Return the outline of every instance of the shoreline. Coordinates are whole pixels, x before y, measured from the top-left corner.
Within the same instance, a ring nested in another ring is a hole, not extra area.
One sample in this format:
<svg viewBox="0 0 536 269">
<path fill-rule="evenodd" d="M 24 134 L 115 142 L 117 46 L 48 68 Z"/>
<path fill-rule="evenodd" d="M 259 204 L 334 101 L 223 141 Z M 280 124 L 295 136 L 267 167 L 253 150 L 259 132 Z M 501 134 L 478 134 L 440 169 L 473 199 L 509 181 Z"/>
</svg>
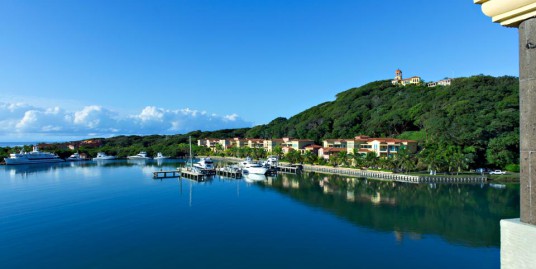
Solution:
<svg viewBox="0 0 536 269">
<path fill-rule="evenodd" d="M 462 183 L 468 183 L 472 184 L 479 183 L 488 183 L 490 180 L 487 176 L 459 175 L 429 175 L 414 175 L 397 173 L 371 170 L 366 170 L 343 167 L 336 167 L 320 165 L 298 164 L 302 166 L 304 171 L 327 174 L 368 178 L 376 180 L 387 181 L 411 183 L 416 184 L 439 183 L 453 184 Z M 240 161 L 244 159 L 234 157 L 206 156 L 216 160 L 231 161 Z M 281 163 L 291 165 L 289 162 L 279 162 Z M 500 183 L 500 181 L 492 180 L 494 182 Z"/>
</svg>

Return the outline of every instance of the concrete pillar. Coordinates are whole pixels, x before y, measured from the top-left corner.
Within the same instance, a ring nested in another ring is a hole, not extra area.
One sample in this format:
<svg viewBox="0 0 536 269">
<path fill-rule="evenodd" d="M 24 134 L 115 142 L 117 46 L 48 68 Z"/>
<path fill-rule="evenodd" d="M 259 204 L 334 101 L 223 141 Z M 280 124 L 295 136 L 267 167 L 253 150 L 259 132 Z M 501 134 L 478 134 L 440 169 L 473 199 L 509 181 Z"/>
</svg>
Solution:
<svg viewBox="0 0 536 269">
<path fill-rule="evenodd" d="M 519 26 L 519 34 L 520 86 L 519 92 L 520 102 L 520 164 L 521 168 L 520 179 L 520 197 L 521 209 L 520 216 L 522 222 L 534 225 L 536 225 L 536 18 L 531 18 L 522 22 Z"/>
</svg>

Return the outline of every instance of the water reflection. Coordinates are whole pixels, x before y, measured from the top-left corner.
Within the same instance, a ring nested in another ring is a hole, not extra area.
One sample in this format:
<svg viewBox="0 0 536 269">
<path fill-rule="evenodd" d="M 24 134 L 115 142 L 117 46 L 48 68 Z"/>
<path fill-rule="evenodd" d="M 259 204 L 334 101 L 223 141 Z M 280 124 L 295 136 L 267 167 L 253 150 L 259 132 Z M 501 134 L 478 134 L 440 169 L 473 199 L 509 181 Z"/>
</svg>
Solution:
<svg viewBox="0 0 536 269">
<path fill-rule="evenodd" d="M 519 185 L 509 185 L 505 188 L 491 187 L 487 184 L 481 185 L 406 184 L 311 173 L 305 173 L 301 175 L 283 174 L 268 177 L 251 175 L 244 177 L 244 181 L 232 180 L 236 187 L 236 193 L 240 196 L 240 184 L 247 184 L 276 191 L 304 204 L 329 212 L 355 225 L 383 232 L 392 233 L 394 240 L 417 239 L 425 235 L 438 235 L 450 242 L 476 247 L 489 246 L 497 247 L 500 243 L 499 219 L 519 217 Z M 158 170 L 172 170 L 184 165 L 185 160 L 174 160 L 148 161 L 141 164 L 129 162 L 125 160 L 114 160 L 110 161 L 94 161 L 53 164 L 43 164 L 4 166 L 11 178 L 18 178 L 40 173 L 58 174 L 58 178 L 63 178 L 62 169 L 71 169 L 85 176 L 99 176 L 104 170 L 98 168 L 133 167 L 141 166 L 141 173 L 152 180 L 152 172 Z M 188 193 L 189 206 L 192 204 L 195 186 L 205 184 L 210 185 L 212 181 L 200 182 L 179 180 L 180 193 Z"/>
<path fill-rule="evenodd" d="M 253 174 L 249 174 L 247 175 L 243 175 L 244 181 L 249 182 L 247 183 L 252 183 L 256 182 L 263 181 L 267 180 L 267 177 L 265 175 Z"/>
<path fill-rule="evenodd" d="M 453 243 L 473 246 L 500 246 L 500 233 L 499 220 L 505 218 L 519 217 L 519 185 L 512 185 L 502 189 L 493 188 L 488 185 L 448 185 L 436 184 L 432 186 L 379 181 L 311 173 L 300 175 L 279 174 L 276 179 L 258 182 L 259 186 L 273 189 L 308 205 L 321 208 L 357 225 L 370 228 L 378 231 L 393 232 L 397 241 L 406 238 L 418 239 L 424 234 L 436 234 Z"/>
</svg>

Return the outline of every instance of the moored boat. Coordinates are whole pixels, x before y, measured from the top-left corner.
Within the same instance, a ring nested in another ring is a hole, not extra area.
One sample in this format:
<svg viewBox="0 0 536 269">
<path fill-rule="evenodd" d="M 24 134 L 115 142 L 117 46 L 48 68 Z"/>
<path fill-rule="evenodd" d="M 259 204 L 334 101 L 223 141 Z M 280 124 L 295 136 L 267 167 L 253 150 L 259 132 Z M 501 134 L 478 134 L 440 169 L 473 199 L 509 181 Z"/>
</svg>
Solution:
<svg viewBox="0 0 536 269">
<path fill-rule="evenodd" d="M 156 157 L 153 159 L 158 160 L 166 159 L 170 158 L 168 156 L 164 156 L 161 152 L 158 152 Z"/>
<path fill-rule="evenodd" d="M 146 152 L 144 151 L 141 152 L 137 154 L 132 156 L 128 156 L 127 158 L 131 160 L 147 160 L 151 158 L 149 157 L 148 157 Z"/>
<path fill-rule="evenodd" d="M 8 158 L 4 158 L 7 165 L 27 164 L 50 163 L 57 163 L 65 161 L 55 154 L 47 152 L 43 152 L 39 151 L 37 147 L 34 146 L 32 152 L 25 152 L 22 150 L 18 153 L 12 153 Z"/>
<path fill-rule="evenodd" d="M 103 152 L 99 152 L 95 158 L 92 159 L 95 160 L 113 160 L 117 158 L 114 156 L 107 155 Z"/>
<path fill-rule="evenodd" d="M 239 164 L 242 169 L 242 173 L 246 175 L 249 174 L 265 175 L 267 173 L 268 169 L 261 164 L 253 161 L 250 157 L 247 157 L 245 161 L 243 161 Z"/>
<path fill-rule="evenodd" d="M 66 161 L 85 161 L 86 159 L 81 157 L 81 155 L 77 152 L 73 154 L 66 159 Z"/>
</svg>

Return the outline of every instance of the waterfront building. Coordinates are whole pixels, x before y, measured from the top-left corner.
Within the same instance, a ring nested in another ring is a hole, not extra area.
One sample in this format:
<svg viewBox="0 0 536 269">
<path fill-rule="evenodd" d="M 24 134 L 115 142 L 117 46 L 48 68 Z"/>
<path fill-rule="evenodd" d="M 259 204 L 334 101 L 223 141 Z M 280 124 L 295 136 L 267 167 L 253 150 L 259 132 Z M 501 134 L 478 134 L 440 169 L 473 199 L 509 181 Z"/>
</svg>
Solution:
<svg viewBox="0 0 536 269">
<path fill-rule="evenodd" d="M 297 139 L 286 137 L 284 138 L 283 139 L 283 143 L 281 144 L 283 148 L 285 147 L 295 149 L 293 150 L 298 150 L 302 155 L 305 151 L 305 147 L 314 144 L 314 141 L 309 139 Z"/>
<path fill-rule="evenodd" d="M 264 139 L 260 139 L 248 138 L 247 141 L 247 146 L 250 148 L 264 148 Z"/>
<path fill-rule="evenodd" d="M 335 155 L 335 156 L 339 154 L 341 152 L 347 152 L 347 149 L 345 148 L 327 147 L 323 147 L 318 150 L 318 154 L 319 158 L 322 158 L 326 160 L 329 160 L 331 156 Z"/>
<path fill-rule="evenodd" d="M 306 146 L 304 148 L 306 152 L 308 151 L 313 153 L 314 155 L 318 155 L 319 150 L 324 147 L 322 147 L 322 146 L 314 144 Z"/>
<path fill-rule="evenodd" d="M 324 148 L 318 153 L 320 157 L 327 159 L 336 152 L 339 152 L 343 150 L 332 150 L 335 149 L 344 149 L 348 154 L 352 154 L 356 151 L 360 154 L 365 155 L 369 152 L 375 152 L 378 157 L 388 157 L 397 154 L 400 150 L 405 149 L 412 153 L 417 152 L 417 142 L 412 140 L 408 140 L 389 138 L 372 138 L 368 136 L 360 135 L 352 139 L 327 139 L 323 141 Z"/>
<path fill-rule="evenodd" d="M 402 75 L 402 71 L 399 69 L 398 68 L 395 72 L 395 78 L 391 81 L 393 85 L 400 85 L 404 86 L 412 84 L 420 84 L 422 80 L 421 81 L 421 77 L 417 76 L 409 77 L 411 78 L 404 79 Z"/>
<path fill-rule="evenodd" d="M 326 139 L 324 140 L 323 141 L 323 147 L 326 148 L 347 148 L 347 141 L 350 139 Z"/>
<path fill-rule="evenodd" d="M 266 151 L 271 153 L 276 146 L 281 146 L 284 141 L 283 139 L 265 139 L 263 142 L 263 146 Z"/>
<path fill-rule="evenodd" d="M 247 139 L 243 139 L 236 137 L 237 138 L 233 138 L 233 145 L 238 148 L 244 147 L 247 146 L 248 142 Z"/>
</svg>

